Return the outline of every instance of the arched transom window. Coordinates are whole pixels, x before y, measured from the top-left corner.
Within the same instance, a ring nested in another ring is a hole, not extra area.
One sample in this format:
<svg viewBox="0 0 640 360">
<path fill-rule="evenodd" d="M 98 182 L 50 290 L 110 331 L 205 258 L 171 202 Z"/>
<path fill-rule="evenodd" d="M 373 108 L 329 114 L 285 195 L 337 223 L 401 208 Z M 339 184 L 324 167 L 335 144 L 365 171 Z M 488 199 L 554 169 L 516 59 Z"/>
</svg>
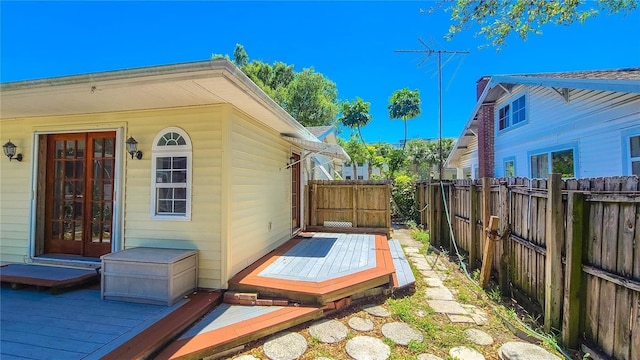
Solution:
<svg viewBox="0 0 640 360">
<path fill-rule="evenodd" d="M 191 216 L 191 183 L 192 167 L 191 163 L 192 151 L 190 139 L 184 130 L 176 127 L 171 127 L 162 130 L 154 139 L 152 151 L 152 190 L 151 217 L 157 219 L 182 220 L 189 220 Z"/>
</svg>

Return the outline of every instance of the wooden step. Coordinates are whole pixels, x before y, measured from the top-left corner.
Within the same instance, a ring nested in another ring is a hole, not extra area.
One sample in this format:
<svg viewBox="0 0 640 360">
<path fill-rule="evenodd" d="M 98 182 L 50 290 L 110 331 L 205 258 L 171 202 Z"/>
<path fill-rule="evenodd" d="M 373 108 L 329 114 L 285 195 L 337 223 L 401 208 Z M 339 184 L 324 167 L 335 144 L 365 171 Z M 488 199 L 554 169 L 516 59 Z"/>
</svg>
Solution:
<svg viewBox="0 0 640 360">
<path fill-rule="evenodd" d="M 318 307 L 298 307 L 292 306 L 284 307 L 249 306 L 221 304 L 193 327 L 161 352 L 154 358 L 159 360 L 176 359 L 197 359 L 213 355 L 236 347 L 289 328 L 305 322 L 319 318 L 323 316 L 323 310 Z"/>
</svg>

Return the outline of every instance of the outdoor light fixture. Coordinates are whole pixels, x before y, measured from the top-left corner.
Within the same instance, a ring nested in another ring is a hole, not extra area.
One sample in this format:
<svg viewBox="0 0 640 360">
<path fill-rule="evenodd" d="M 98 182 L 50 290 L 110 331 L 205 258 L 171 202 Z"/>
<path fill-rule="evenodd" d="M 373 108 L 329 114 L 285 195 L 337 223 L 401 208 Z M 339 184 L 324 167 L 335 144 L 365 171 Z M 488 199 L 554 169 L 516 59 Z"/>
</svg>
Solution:
<svg viewBox="0 0 640 360">
<path fill-rule="evenodd" d="M 10 161 L 14 159 L 18 161 L 19 162 L 21 162 L 23 158 L 22 154 L 17 154 L 16 156 L 16 145 L 14 144 L 9 140 L 6 144 L 3 145 L 3 150 L 4 154 L 8 157 Z"/>
<path fill-rule="evenodd" d="M 137 148 L 138 142 L 132 137 L 131 137 L 127 139 L 126 144 L 126 148 L 128 153 L 130 154 L 132 159 L 136 158 L 136 159 L 140 160 L 142 157 L 142 152 L 137 150 Z"/>
<path fill-rule="evenodd" d="M 287 164 L 286 168 L 288 168 L 294 165 L 295 160 L 296 160 L 294 156 L 292 154 L 289 159 L 289 163 Z"/>
</svg>

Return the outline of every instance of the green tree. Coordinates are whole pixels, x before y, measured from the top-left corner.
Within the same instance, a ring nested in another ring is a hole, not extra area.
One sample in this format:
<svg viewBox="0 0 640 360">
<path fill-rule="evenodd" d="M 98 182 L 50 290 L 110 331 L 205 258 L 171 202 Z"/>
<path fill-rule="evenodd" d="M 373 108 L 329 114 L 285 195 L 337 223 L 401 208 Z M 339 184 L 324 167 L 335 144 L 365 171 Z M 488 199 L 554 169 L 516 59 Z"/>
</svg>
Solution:
<svg viewBox="0 0 640 360">
<path fill-rule="evenodd" d="M 406 149 L 405 149 L 408 161 L 411 165 L 412 169 L 410 170 L 415 174 L 421 179 L 428 177 L 429 169 L 427 162 L 428 148 L 429 142 L 425 140 L 419 139 L 408 140 Z"/>
<path fill-rule="evenodd" d="M 582 24 L 589 18 L 597 16 L 602 12 L 611 14 L 616 13 L 630 13 L 638 7 L 637 0 L 521 0 L 440 0 L 437 6 L 445 6 L 445 10 L 451 13 L 452 24 L 445 38 L 450 39 L 467 28 L 478 27 L 475 36 L 482 36 L 498 50 L 505 44 L 508 37 L 513 31 L 521 38 L 526 40 L 529 34 L 541 34 L 543 26 L 547 24 L 563 25 L 567 26 L 577 22 Z"/>
<path fill-rule="evenodd" d="M 405 148 L 407 140 L 407 120 L 419 116 L 421 113 L 421 102 L 418 89 L 412 91 L 407 88 L 397 90 L 393 93 L 389 101 L 389 107 L 388 105 L 390 119 L 401 119 L 404 123 L 404 138 L 403 149 Z"/>
<path fill-rule="evenodd" d="M 351 164 L 353 169 L 354 179 L 357 179 L 357 164 L 362 164 L 367 160 L 368 156 L 368 152 L 366 148 L 366 145 L 359 141 L 353 134 L 349 139 L 350 140 L 345 141 L 338 137 L 338 144 L 344 149 L 351 159 Z"/>
<path fill-rule="evenodd" d="M 366 126 L 372 117 L 369 113 L 370 107 L 370 102 L 365 102 L 357 96 L 352 102 L 346 101 L 340 104 L 340 112 L 341 116 L 338 120 L 341 124 L 354 130 L 356 130 L 363 144 L 365 144 L 365 142 L 360 131 L 361 127 Z"/>
<path fill-rule="evenodd" d="M 248 55 L 246 51 L 243 46 L 244 45 L 238 44 L 236 44 L 233 55 L 233 60 L 234 64 L 240 68 L 241 68 L 247 65 L 248 63 Z"/>
<path fill-rule="evenodd" d="M 295 72 L 293 66 L 282 62 L 276 62 L 270 64 L 257 60 L 250 60 L 246 51 L 241 44 L 236 44 L 233 56 L 233 62 L 260 88 L 299 122 L 305 126 L 315 126 L 330 125 L 334 123 L 338 112 L 338 102 L 336 85 L 322 74 L 317 72 L 312 68 L 304 69 L 300 72 Z M 228 55 L 213 54 L 211 59 L 224 58 L 229 59 Z"/>
<path fill-rule="evenodd" d="M 432 169 L 439 169 L 440 161 L 442 161 L 443 167 L 446 160 L 453 148 L 454 143 L 454 139 L 448 138 L 443 138 L 441 146 L 439 140 L 432 141 L 428 143 L 427 148 L 427 153 L 426 160 L 429 167 L 429 171 Z"/>
<path fill-rule="evenodd" d="M 320 73 L 315 72 L 313 68 L 305 68 L 302 72 L 296 73 L 294 78 L 288 86 L 285 96 L 283 107 L 298 121 L 305 126 L 316 126 L 331 125 L 334 121 L 338 112 L 337 99 L 337 90 L 335 84 Z"/>
</svg>

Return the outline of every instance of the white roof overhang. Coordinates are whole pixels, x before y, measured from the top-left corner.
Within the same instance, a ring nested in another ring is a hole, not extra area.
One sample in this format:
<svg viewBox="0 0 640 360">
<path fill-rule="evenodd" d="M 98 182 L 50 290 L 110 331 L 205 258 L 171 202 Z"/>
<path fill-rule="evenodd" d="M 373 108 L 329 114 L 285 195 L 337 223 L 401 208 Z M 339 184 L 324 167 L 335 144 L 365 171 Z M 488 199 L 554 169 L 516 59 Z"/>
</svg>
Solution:
<svg viewBox="0 0 640 360">
<path fill-rule="evenodd" d="M 280 133 L 286 133 L 312 141 L 317 139 L 266 94 L 232 63 L 224 59 L 105 72 L 7 83 L 0 84 L 0 119 L 11 119 L 33 117 L 73 115 L 183 107 L 229 103 L 260 122 Z"/>
</svg>

